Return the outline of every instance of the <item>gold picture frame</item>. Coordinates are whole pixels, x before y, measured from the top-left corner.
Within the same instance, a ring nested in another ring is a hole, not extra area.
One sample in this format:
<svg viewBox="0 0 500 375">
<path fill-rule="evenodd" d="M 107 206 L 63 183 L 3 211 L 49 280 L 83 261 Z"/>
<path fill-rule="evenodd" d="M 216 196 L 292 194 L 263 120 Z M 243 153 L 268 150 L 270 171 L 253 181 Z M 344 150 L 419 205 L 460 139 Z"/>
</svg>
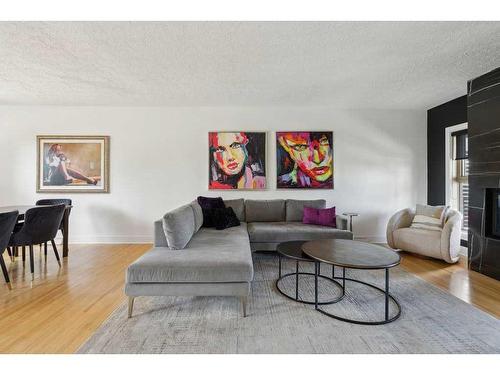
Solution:
<svg viewBox="0 0 500 375">
<path fill-rule="evenodd" d="M 109 193 L 110 186 L 109 181 L 109 150 L 110 136 L 88 135 L 37 135 L 37 142 L 36 174 L 37 184 L 37 193 Z"/>
</svg>

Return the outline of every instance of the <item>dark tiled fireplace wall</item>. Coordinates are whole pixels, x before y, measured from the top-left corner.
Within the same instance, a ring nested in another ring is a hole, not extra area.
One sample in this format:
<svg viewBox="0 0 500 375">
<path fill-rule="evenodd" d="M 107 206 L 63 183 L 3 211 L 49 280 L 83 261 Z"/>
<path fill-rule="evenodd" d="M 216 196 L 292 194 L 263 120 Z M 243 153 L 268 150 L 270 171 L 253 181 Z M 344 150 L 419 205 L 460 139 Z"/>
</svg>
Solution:
<svg viewBox="0 0 500 375">
<path fill-rule="evenodd" d="M 486 226 L 487 221 L 486 214 L 486 204 L 491 204 L 491 200 L 486 200 L 486 188 L 500 188 L 500 68 L 470 81 L 468 85 L 468 126 L 469 148 L 469 229 L 468 247 L 469 259 L 472 269 L 500 280 L 500 240 L 488 234 Z"/>
<path fill-rule="evenodd" d="M 427 115 L 427 152 L 428 174 L 428 192 L 427 196 L 429 205 L 445 205 L 445 193 L 446 179 L 445 166 L 446 162 L 445 149 L 445 130 L 448 127 L 467 122 L 467 95 L 465 95 L 428 110 Z"/>
</svg>

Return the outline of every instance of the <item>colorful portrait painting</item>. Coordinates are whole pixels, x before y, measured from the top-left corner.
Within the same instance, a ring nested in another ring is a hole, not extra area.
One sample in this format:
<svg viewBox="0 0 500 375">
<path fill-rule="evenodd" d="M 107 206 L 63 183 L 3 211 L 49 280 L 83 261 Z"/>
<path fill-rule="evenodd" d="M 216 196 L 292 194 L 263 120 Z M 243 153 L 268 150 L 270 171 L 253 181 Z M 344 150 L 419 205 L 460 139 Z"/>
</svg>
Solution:
<svg viewBox="0 0 500 375">
<path fill-rule="evenodd" d="M 209 132 L 209 189 L 246 189 L 253 190 L 266 188 L 266 132 L 228 132 Z"/>
<path fill-rule="evenodd" d="M 105 136 L 37 136 L 37 192 L 109 192 L 109 137 Z"/>
<path fill-rule="evenodd" d="M 294 131 L 290 132 L 276 132 L 277 161 L 277 188 L 331 189 L 334 187 L 333 148 L 333 132 L 329 131 L 319 132 L 299 132 Z"/>
</svg>

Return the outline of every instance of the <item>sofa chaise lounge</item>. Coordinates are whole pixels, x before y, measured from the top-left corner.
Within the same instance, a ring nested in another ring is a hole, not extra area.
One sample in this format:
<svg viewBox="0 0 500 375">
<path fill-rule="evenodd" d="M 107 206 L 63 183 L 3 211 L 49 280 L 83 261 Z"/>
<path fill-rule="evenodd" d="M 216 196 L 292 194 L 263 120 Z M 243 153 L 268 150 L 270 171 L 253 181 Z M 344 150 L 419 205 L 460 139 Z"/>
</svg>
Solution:
<svg viewBox="0 0 500 375">
<path fill-rule="evenodd" d="M 173 210 L 154 223 L 154 247 L 129 266 L 126 272 L 125 292 L 129 299 L 128 316 L 132 316 L 134 298 L 140 296 L 234 296 L 242 298 L 243 316 L 246 316 L 247 298 L 250 292 L 253 275 L 252 251 L 274 251 L 279 243 L 286 241 L 336 238 L 353 239 L 352 232 L 347 230 L 347 219 L 337 215 L 337 228 L 305 224 L 302 223 L 303 207 L 325 208 L 326 200 L 252 200 L 236 199 L 224 201 L 226 206 L 232 208 L 242 225 L 222 230 L 202 227 L 203 217 L 201 208 L 196 201 Z"/>
</svg>

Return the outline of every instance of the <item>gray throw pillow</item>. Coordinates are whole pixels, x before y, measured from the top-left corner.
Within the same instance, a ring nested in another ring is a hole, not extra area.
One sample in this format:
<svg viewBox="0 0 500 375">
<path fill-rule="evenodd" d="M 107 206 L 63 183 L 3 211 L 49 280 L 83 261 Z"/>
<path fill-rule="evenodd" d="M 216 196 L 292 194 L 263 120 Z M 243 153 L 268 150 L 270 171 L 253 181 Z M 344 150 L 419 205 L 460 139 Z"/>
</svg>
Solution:
<svg viewBox="0 0 500 375">
<path fill-rule="evenodd" d="M 195 221 L 193 209 L 191 205 L 185 205 L 165 214 L 162 221 L 165 234 L 167 241 L 168 247 L 173 250 L 185 248 L 195 232 Z"/>
</svg>

